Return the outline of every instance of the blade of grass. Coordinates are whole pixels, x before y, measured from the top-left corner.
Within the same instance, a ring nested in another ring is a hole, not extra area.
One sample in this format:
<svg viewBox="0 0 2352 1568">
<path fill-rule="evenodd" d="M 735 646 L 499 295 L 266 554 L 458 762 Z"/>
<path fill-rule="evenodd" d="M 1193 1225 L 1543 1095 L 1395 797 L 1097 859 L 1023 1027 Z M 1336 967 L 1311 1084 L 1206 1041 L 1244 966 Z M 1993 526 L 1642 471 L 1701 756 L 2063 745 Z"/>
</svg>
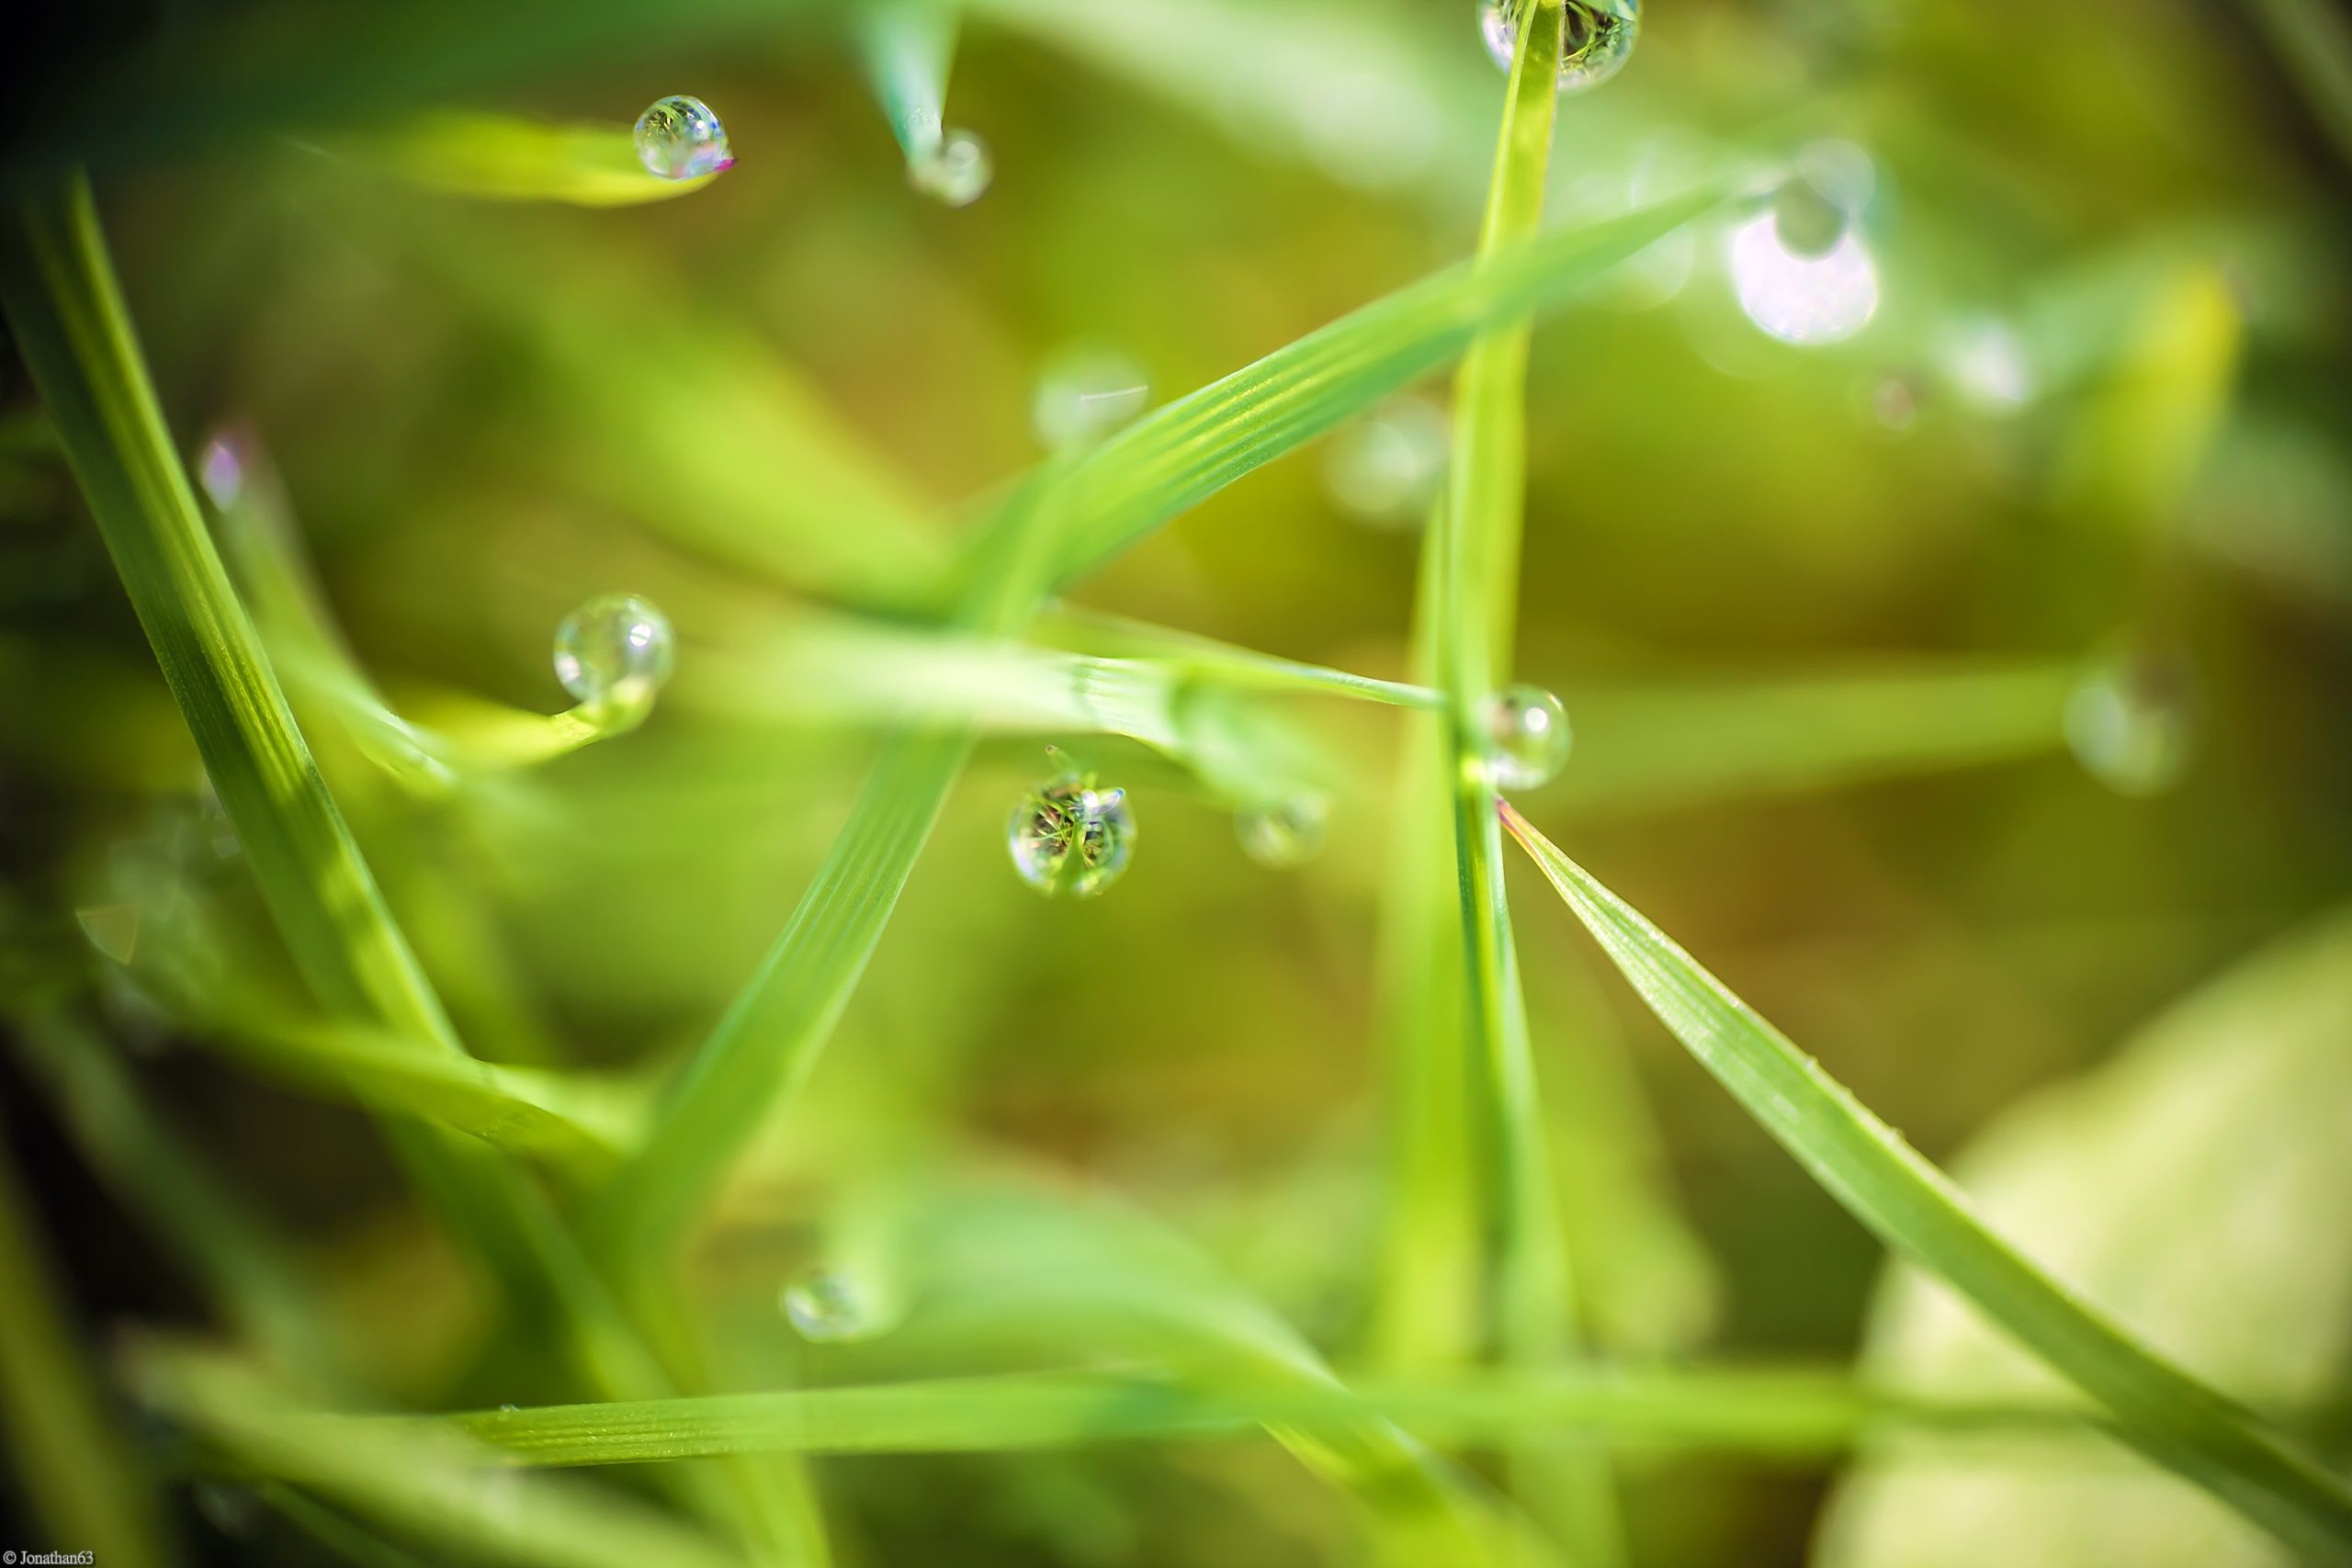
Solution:
<svg viewBox="0 0 2352 1568">
<path fill-rule="evenodd" d="M 1454 382 L 1454 449 L 1427 561 L 1437 572 L 1430 639 L 1438 684 L 1449 699 L 1440 753 L 1453 825 L 1464 986 L 1471 1184 L 1486 1230 L 1481 1264 L 1494 1352 L 1510 1367 L 1545 1368 L 1569 1354 L 1576 1314 L 1502 879 L 1500 831 L 1486 774 L 1486 704 L 1506 682 L 1515 631 L 1525 471 L 1525 384 L 1532 326 L 1515 322 L 1477 338 L 1464 355 Z M 1526 242 L 1541 227 L 1566 26 L 1558 0 L 1513 0 L 1520 7 L 1516 46 L 1479 248 L 1488 258 Z M 1604 1461 L 1591 1454 L 1519 1448 L 1509 1456 L 1513 1485 L 1583 1563 L 1606 1566 L 1624 1557 L 1612 1486 Z"/>
<path fill-rule="evenodd" d="M 1706 184 L 1685 194 L 1597 222 L 1516 241 L 1391 294 L 1138 421 L 1081 456 L 1069 469 L 1063 502 L 1073 524 L 1054 575 L 1064 582 L 1126 548 L 1156 527 L 1266 462 L 1331 428 L 1457 355 L 1484 330 L 1557 307 L 1576 290 L 1719 204 L 1721 187 Z"/>
<path fill-rule="evenodd" d="M 435 109 L 417 112 L 396 125 L 338 135 L 323 143 L 325 151 L 441 194 L 492 200 L 559 202 L 593 207 L 626 206 L 672 199 L 696 191 L 719 176 L 717 172 L 676 180 L 648 172 L 637 154 L 633 125 L 613 124 L 549 124 L 513 116 L 467 110 Z"/>
<path fill-rule="evenodd" d="M 1574 863 L 1506 805 L 1500 810 L 1513 835 L 1660 1020 L 1822 1187 L 1888 1245 L 1945 1280 L 1996 1323 L 2113 1413 L 2117 1436 L 2209 1490 L 2298 1550 L 2324 1562 L 2352 1561 L 2352 1488 L 2295 1452 L 2262 1421 L 2143 1346 L 1989 1231 L 1947 1178 L 1665 935 Z"/>
<path fill-rule="evenodd" d="M 947 0 L 871 0 L 856 17 L 858 41 L 870 84 L 910 165 L 938 151 L 944 131 L 944 107 L 956 40 L 958 12 Z"/>
<path fill-rule="evenodd" d="M 7 1145 L 0 1141 L 0 1276 L 7 1284 L 0 1293 L 0 1430 L 31 1509 L 52 1541 L 92 1551 L 98 1562 L 151 1568 L 169 1561 L 157 1529 L 155 1505 L 129 1445 L 106 1411 L 98 1386 L 57 1298 L 54 1278 L 17 1183 Z"/>
<path fill-rule="evenodd" d="M 1775 680 L 1569 690 L 1566 698 L 1577 737 L 1577 758 L 1545 798 L 1572 812 L 1638 812 L 1723 798 L 1826 789 L 2024 760 L 2064 750 L 2064 708 L 2083 671 L 2079 660 L 1997 661 L 1972 660 Z"/>
<path fill-rule="evenodd" d="M 1545 239 L 1409 288 L 1147 417 L 1107 443 L 1050 462 L 1001 506 L 970 555 L 954 625 L 985 636 L 1006 636 L 1027 624 L 1054 580 L 1121 547 L 1204 495 L 1367 407 L 1460 348 L 1481 326 L 1542 307 L 1713 206 L 1717 196 L 1703 190 L 1605 223 Z M 914 734 L 888 742 L 841 835 L 765 961 L 689 1066 L 639 1154 L 597 1207 L 598 1252 L 628 1274 L 674 1242 L 778 1101 L 804 1079 L 864 970 L 971 744 L 967 734 Z"/>
<path fill-rule="evenodd" d="M 155 400 L 108 259 L 86 178 L 76 172 L 59 184 L 29 186 L 17 194 L 0 235 L 0 302 L 170 686 L 277 928 L 305 980 L 333 1016 L 387 1030 L 460 1060 L 465 1055 L 311 759 L 250 622 L 204 529 Z M 537 1190 L 492 1149 L 439 1129 L 390 1126 L 387 1134 L 417 1184 L 504 1292 L 511 1311 L 560 1326 L 597 1384 L 620 1395 L 669 1392 L 662 1377 Z"/>
<path fill-rule="evenodd" d="M 754 1450 L 820 1455 L 1007 1452 L 1133 1441 L 1242 1437 L 1265 1427 L 1323 1434 L 1383 1416 L 1426 1439 L 1463 1445 L 1567 1433 L 1645 1453 L 1715 1452 L 1794 1461 L 1838 1455 L 1878 1437 L 2013 1428 L 2091 1433 L 2078 1412 L 2041 1404 L 1913 1397 L 1869 1389 L 1831 1370 L 1693 1367 L 1668 1371 L 1468 1374 L 1442 1380 L 1383 1381 L 1348 1390 L 1225 1386 L 1199 1379 L 1079 1371 L 911 1381 L 689 1399 L 474 1412 L 441 1416 L 341 1416 L 360 1442 L 380 1430 L 453 1430 L 497 1450 L 498 1462 L 526 1468 L 645 1463 Z"/>
<path fill-rule="evenodd" d="M 664 1565 L 668 1568 L 741 1568 L 743 1560 L 705 1536 L 639 1501 L 605 1490 L 500 1472 L 481 1448 L 452 1431 L 385 1423 L 334 1434 L 345 1440 L 320 1441 L 332 1421 L 247 1364 L 216 1353 L 150 1341 L 132 1346 L 126 1371 L 142 1399 L 159 1412 L 183 1424 L 249 1472 L 297 1484 L 460 1555 L 542 1568 Z"/>
<path fill-rule="evenodd" d="M 2346 164 L 2352 166 L 2352 24 L 2340 10 L 2319 0 L 2244 0 L 2257 28 L 2266 37 L 2282 66 L 2294 80 Z"/>
<path fill-rule="evenodd" d="M 281 0 L 205 16 L 202 24 L 157 29 L 129 53 L 105 57 L 89 72 L 58 72 L 21 123 L 35 130 L 0 153 L 0 169 L 12 177 L 36 175 L 73 164 L 190 155 L 288 129 L 353 123 L 506 81 L 545 79 L 572 64 L 623 57 L 650 42 L 678 51 L 730 35 L 763 37 L 820 18 L 832 7 L 820 0 L 674 0 L 652 9 L 628 0 L 509 0 L 487 6 L 469 0 L 416 0 L 396 10 L 322 10 L 300 0 Z"/>
</svg>

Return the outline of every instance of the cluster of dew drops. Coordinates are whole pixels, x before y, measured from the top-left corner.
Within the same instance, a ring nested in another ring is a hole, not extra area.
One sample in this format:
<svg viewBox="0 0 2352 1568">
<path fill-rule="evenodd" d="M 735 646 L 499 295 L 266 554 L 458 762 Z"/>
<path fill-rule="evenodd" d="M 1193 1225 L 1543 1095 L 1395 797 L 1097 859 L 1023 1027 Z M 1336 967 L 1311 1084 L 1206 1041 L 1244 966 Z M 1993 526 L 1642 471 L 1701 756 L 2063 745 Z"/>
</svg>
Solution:
<svg viewBox="0 0 2352 1568">
<path fill-rule="evenodd" d="M 1020 880 L 1049 896 L 1085 898 L 1099 895 L 1125 874 L 1137 842 L 1135 812 L 1125 789 L 1107 787 L 1047 748 L 1054 773 L 1024 792 L 1007 823 L 1007 851 Z M 1374 525 L 1394 526 L 1427 511 L 1442 482 L 1450 444 L 1443 410 L 1405 396 L 1340 434 L 1331 449 L 1326 485 L 1341 509 Z M 669 675 L 673 657 L 671 626 L 660 610 L 638 594 L 608 594 L 584 604 L 561 623 L 554 660 L 560 682 L 583 706 L 645 705 Z M 2148 675 L 2143 662 L 2120 661 L 2085 684 L 2070 715 L 2069 738 L 2092 771 L 2125 790 L 2150 790 L 2177 770 L 2183 725 L 2147 721 L 2146 714 L 2183 705 L 2148 699 L 2143 687 L 2177 685 Z M 1063 453 L 1101 438 L 1140 412 L 1149 397 L 1144 374 L 1117 351 L 1089 345 L 1066 352 L 1041 375 L 1032 417 L 1043 446 Z M 1525 791 L 1550 782 L 1565 765 L 1572 737 L 1560 700 L 1536 686 L 1514 685 L 1494 694 L 1480 708 L 1472 739 L 1491 786 Z M 635 127 L 637 154 L 649 173 L 670 181 L 705 178 L 731 167 L 734 156 L 722 121 L 699 97 L 673 94 L 648 107 Z M 1565 0 L 1557 91 L 1577 93 L 1609 81 L 1626 64 L 1639 35 L 1642 0 Z M 1860 202 L 1845 170 L 1799 168 L 1777 193 L 1768 222 L 1777 242 L 1796 257 L 1816 259 L 1836 253 Z M 1296 866 L 1319 852 L 1329 822 L 1325 797 L 1301 793 L 1245 803 L 1235 818 L 1237 837 L 1250 858 L 1275 869 Z M 933 127 L 907 162 L 910 185 L 951 208 L 977 201 L 993 179 L 989 148 L 971 131 Z M 1525 0 L 1476 0 L 1478 33 L 1497 64 L 1510 69 Z"/>
</svg>

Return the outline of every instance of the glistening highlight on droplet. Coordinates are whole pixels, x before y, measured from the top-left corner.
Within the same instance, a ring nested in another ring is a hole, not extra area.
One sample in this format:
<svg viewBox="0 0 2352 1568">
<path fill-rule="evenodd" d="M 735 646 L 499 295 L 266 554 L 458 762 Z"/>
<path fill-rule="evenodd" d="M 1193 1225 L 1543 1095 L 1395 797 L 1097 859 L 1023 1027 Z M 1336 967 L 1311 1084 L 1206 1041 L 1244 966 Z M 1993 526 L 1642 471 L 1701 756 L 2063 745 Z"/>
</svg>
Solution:
<svg viewBox="0 0 2352 1568">
<path fill-rule="evenodd" d="M 1100 788 L 1091 774 L 1067 773 L 1030 790 L 1012 813 L 1007 830 L 1008 848 L 1014 868 L 1024 883 L 1050 897 L 1090 897 L 1100 894 L 1123 875 L 1132 857 L 1136 827 L 1124 790 Z"/>
<path fill-rule="evenodd" d="M 658 100 L 641 114 L 635 126 L 635 145 L 640 162 L 648 172 L 662 179 L 685 180 L 719 173 L 732 166 L 734 162 L 728 136 L 718 116 L 701 99 L 686 95 L 673 95 Z"/>
<path fill-rule="evenodd" d="M 964 208 L 978 200 L 991 185 L 994 170 L 993 157 L 985 142 L 975 132 L 952 129 L 934 144 L 908 163 L 908 180 L 915 189 L 951 208 Z"/>
<path fill-rule="evenodd" d="M 648 702 L 669 677 L 674 658 L 673 631 L 666 616 L 648 600 L 635 594 L 615 593 L 591 599 L 564 618 L 557 630 L 553 654 L 553 669 L 565 690 L 582 705 Z"/>
<path fill-rule="evenodd" d="M 1567 0 L 1562 9 L 1563 39 L 1556 90 L 1564 94 L 1585 91 L 1611 78 L 1624 66 L 1639 36 L 1641 0 Z M 1489 54 L 1508 72 L 1515 54 L 1520 14 L 1524 7 L 1523 0 L 1479 0 L 1479 27 Z"/>
<path fill-rule="evenodd" d="M 1545 689 L 1521 683 L 1497 693 L 1488 700 L 1484 716 L 1484 732 L 1489 776 L 1496 786 L 1506 790 L 1531 789 L 1547 783 L 1562 770 L 1572 746 L 1572 731 L 1561 700 Z"/>
<path fill-rule="evenodd" d="M 1876 267 L 1854 226 L 1848 225 L 1826 254 L 1809 257 L 1792 251 L 1781 236 L 1778 215 L 1767 210 L 1734 231 L 1729 248 L 1729 265 L 1735 290 L 1742 310 L 1759 329 L 1780 341 L 1801 345 L 1826 344 L 1852 337 L 1871 321 L 1880 301 Z"/>
</svg>

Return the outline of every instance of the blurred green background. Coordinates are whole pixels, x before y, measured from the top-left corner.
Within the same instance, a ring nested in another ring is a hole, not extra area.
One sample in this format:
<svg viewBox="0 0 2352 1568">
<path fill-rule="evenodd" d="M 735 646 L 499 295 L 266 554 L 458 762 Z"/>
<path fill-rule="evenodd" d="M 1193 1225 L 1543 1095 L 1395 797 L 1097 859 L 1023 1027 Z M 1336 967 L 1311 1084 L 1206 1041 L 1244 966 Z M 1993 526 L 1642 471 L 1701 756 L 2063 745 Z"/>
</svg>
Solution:
<svg viewBox="0 0 2352 1568">
<path fill-rule="evenodd" d="M 1940 1164 L 1976 1145 L 2008 1224 L 2080 1259 L 2130 1252 L 2094 1293 L 2191 1365 L 2301 1404 L 2338 1399 L 2352 1307 L 2342 1195 L 2352 1189 L 2352 945 L 2323 925 L 2352 878 L 2352 469 L 2346 153 L 2247 6 L 2224 0 L 2096 0 L 2029 11 L 1946 0 L 1656 0 L 1623 75 L 1560 107 L 1552 212 L 1604 214 L 1659 182 L 1834 141 L 1863 150 L 1875 179 L 1854 229 L 1877 265 L 1877 313 L 1846 342 L 1780 344 L 1742 315 L 1718 219 L 1544 324 L 1532 352 L 1520 675 L 1560 693 L 1580 733 L 1566 775 L 1520 805 Z M 913 193 L 845 35 L 824 20 L 663 28 L 462 85 L 478 107 L 606 122 L 686 90 L 723 115 L 740 163 L 685 199 L 608 209 L 471 202 L 403 186 L 297 125 L 130 133 L 94 171 L 110 240 L 177 439 L 235 423 L 266 454 L 356 656 L 405 713 L 460 693 L 552 713 L 551 629 L 591 593 L 647 594 L 678 628 L 679 683 L 640 731 L 440 800 L 407 800 L 303 714 L 338 795 L 477 1055 L 594 1066 L 649 1084 L 692 1048 L 768 946 L 841 823 L 874 749 L 871 726 L 799 723 L 695 683 L 696 656 L 831 600 L 888 615 L 859 577 L 912 536 L 947 547 L 980 501 L 1036 460 L 1032 388 L 1068 344 L 1114 344 L 1163 401 L 1469 252 L 1502 93 L 1465 0 L 1001 0 L 967 17 L 948 109 L 994 149 L 994 187 L 953 211 Z M 1390 709 L 1283 705 L 1339 761 L 1328 847 L 1296 871 L 1253 864 L 1221 805 L 1113 743 L 1141 829 L 1134 869 L 1101 900 L 1043 902 L 1006 865 L 1001 826 L 1054 736 L 991 739 L 963 779 L 818 1073 L 737 1178 L 694 1268 L 712 1297 L 753 1301 L 776 1358 L 806 1373 L 772 1295 L 828 1208 L 902 1164 L 945 1155 L 1025 1162 L 1106 1185 L 1201 1244 L 1344 1365 L 1360 1340 L 1381 1201 L 1375 926 L 1398 722 Z M 487 1309 L 405 1195 L 363 1117 L 209 1052 L 84 937 L 77 910 L 198 921 L 197 954 L 274 964 L 251 890 L 209 836 L 195 757 L 20 367 L 0 364 L 0 851 L 7 868 L 10 989 L 93 1019 L 170 1121 L 256 1205 L 292 1228 L 390 1393 L 434 1404 L 550 1398 L 544 1367 L 476 1360 Z M 1867 1336 L 1883 1255 L 1602 971 L 1541 882 L 1513 871 L 1521 944 L 1577 1266 L 1603 1347 L 1633 1358 L 1848 1361 Z M 821 1467 L 850 1562 L 1275 1563 L 1330 1561 L 1348 1535 L 1340 1511 L 1272 1444 L 1149 1445 L 1010 1461 L 882 1458 Z M 1929 1501 L 1883 1457 L 1815 1540 L 1838 1466 L 1689 1457 L 1624 1467 L 1638 1562 L 2270 1562 L 2236 1526 L 2118 1546 L 2109 1477 Z M 1320 445 L 1239 482 L 1080 585 L 1076 601 L 1304 660 L 1403 679 L 1419 534 L 1357 521 L 1331 499 Z M 2145 799 L 2101 788 L 2057 736 L 1977 766 L 1807 764 L 1807 737 L 1882 721 L 1778 708 L 1758 684 L 2006 663 L 2072 670 L 2123 639 L 2181 649 L 2197 671 L 2196 749 L 2177 789 Z M 189 1283 L 93 1179 L 37 1077 L 11 1067 L 7 1136 L 81 1325 L 200 1319 Z M 2149 1020 L 2281 940 L 2301 967 L 2159 1069 L 2131 1044 Z M 175 1497 L 195 1561 L 326 1561 L 283 1524 Z M 113 79 L 105 49 L 29 94 L 17 148 L 50 145 L 59 93 Z M 2312 1045 L 2225 1094 L 2148 1086 L 2222 1073 L 2288 1038 Z M 1996 330 L 2018 371 L 1987 395 L 1961 347 Z M 1934 1365 L 1933 1338 L 1879 1313 L 1876 1354 Z M 2200 1257 L 2230 1277 L 2199 1309 L 2169 1271 Z M 167 6 L 144 33 L 210 39 L 205 7 Z M 2108 1125 L 2174 1128 L 2081 1158 Z M 2267 1186 L 2256 1157 L 2305 1162 Z"/>
</svg>

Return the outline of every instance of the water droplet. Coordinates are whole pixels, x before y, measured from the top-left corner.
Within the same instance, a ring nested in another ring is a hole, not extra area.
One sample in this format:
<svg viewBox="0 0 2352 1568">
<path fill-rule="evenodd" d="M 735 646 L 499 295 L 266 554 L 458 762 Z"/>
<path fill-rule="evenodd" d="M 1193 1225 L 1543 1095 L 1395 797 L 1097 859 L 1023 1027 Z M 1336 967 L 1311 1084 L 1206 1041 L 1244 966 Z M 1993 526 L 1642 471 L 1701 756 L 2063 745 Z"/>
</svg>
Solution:
<svg viewBox="0 0 2352 1568">
<path fill-rule="evenodd" d="M 135 955 L 142 913 L 139 906 L 129 902 L 78 908 L 74 915 L 87 940 L 102 954 L 119 964 L 129 964 Z"/>
<path fill-rule="evenodd" d="M 2108 656 L 2086 674 L 2071 697 L 2065 714 L 2065 735 L 2071 750 L 2086 771 L 2115 792 L 2136 798 L 2155 795 L 2173 788 L 2185 772 L 2193 752 L 2199 717 L 2199 685 L 2194 666 L 2178 649 L 2142 644 Z"/>
<path fill-rule="evenodd" d="M 225 512 L 235 505 L 243 492 L 246 466 L 245 456 L 235 439 L 225 432 L 211 435 L 203 447 L 197 465 L 199 483 L 216 509 Z"/>
<path fill-rule="evenodd" d="M 806 1340 L 821 1343 L 851 1341 L 869 1337 L 877 1330 L 876 1315 L 867 1293 L 854 1276 L 836 1268 L 814 1267 L 785 1286 L 780 1296 L 781 1308 L 795 1328 Z"/>
<path fill-rule="evenodd" d="M 1131 858 L 1136 829 L 1123 790 L 1098 790 L 1091 775 L 1067 774 L 1032 789 L 1012 814 L 1008 827 L 1008 847 L 1016 870 L 1025 883 L 1050 896 L 1085 897 L 1100 894 L 1123 874 Z"/>
<path fill-rule="evenodd" d="M 1441 489 L 1450 456 L 1451 424 L 1445 410 L 1423 397 L 1398 397 L 1335 434 L 1327 451 L 1324 471 L 1325 486 L 1335 504 L 1363 523 L 1383 527 L 1410 527 L 1424 520 Z"/>
<path fill-rule="evenodd" d="M 1118 351 L 1100 346 L 1079 346 L 1057 354 L 1041 374 L 1033 401 L 1033 423 L 1040 442 L 1050 450 L 1060 450 L 1091 443 L 1125 423 L 1142 411 L 1150 397 L 1148 378 L 1135 362 Z"/>
<path fill-rule="evenodd" d="M 1891 432 L 1907 431 L 1916 423 L 1919 410 L 1919 394 L 1915 383 L 1907 375 L 1893 374 L 1879 378 L 1869 389 L 1867 399 L 1869 413 L 1879 425 Z"/>
<path fill-rule="evenodd" d="M 635 126 L 635 143 L 639 161 L 649 172 L 662 179 L 684 180 L 715 174 L 731 167 L 734 162 L 727 133 L 716 114 L 697 97 L 675 94 L 660 99 L 642 113 Z"/>
<path fill-rule="evenodd" d="M 1736 293 L 1743 310 L 1760 330 L 1784 342 L 1803 345 L 1834 343 L 1853 336 L 1871 319 L 1880 301 L 1876 270 L 1869 252 L 1850 224 L 1826 255 L 1808 257 L 1792 253 L 1781 240 L 1776 214 L 1767 211 L 1735 231 L 1730 246 L 1730 264 Z"/>
<path fill-rule="evenodd" d="M 1286 801 L 1241 812 L 1235 818 L 1237 836 L 1250 859 L 1276 871 L 1295 867 L 1315 857 L 1322 849 L 1329 819 L 1329 803 L 1318 795 L 1301 795 Z"/>
<path fill-rule="evenodd" d="M 648 701 L 670 675 L 673 658 L 673 632 L 666 617 L 650 602 L 634 594 L 609 594 L 592 599 L 566 616 L 557 631 L 554 648 L 554 670 L 567 692 L 583 705 L 616 701 L 631 703 Z"/>
<path fill-rule="evenodd" d="M 950 130 L 931 150 L 909 162 L 908 181 L 917 190 L 952 208 L 963 208 L 978 200 L 989 189 L 994 172 L 993 158 L 985 141 L 970 130 Z"/>
<path fill-rule="evenodd" d="M 498 1407 L 498 1414 L 502 1416 L 508 1416 L 519 1414 L 520 1406 L 513 1403 L 503 1403 Z"/>
<path fill-rule="evenodd" d="M 1486 716 L 1488 769 L 1494 784 L 1501 789 L 1531 789 L 1549 782 L 1560 772 L 1571 750 L 1572 733 L 1567 716 L 1557 696 L 1540 688 L 1523 684 L 1508 687 L 1489 699 Z"/>
<path fill-rule="evenodd" d="M 1556 89 L 1563 93 L 1580 92 L 1607 81 L 1623 67 L 1638 38 L 1641 0 L 1566 0 L 1562 13 L 1564 34 Z M 1515 53 L 1519 13 L 1523 0 L 1480 0 L 1480 29 L 1489 53 L 1504 70 L 1510 70 Z"/>
</svg>

